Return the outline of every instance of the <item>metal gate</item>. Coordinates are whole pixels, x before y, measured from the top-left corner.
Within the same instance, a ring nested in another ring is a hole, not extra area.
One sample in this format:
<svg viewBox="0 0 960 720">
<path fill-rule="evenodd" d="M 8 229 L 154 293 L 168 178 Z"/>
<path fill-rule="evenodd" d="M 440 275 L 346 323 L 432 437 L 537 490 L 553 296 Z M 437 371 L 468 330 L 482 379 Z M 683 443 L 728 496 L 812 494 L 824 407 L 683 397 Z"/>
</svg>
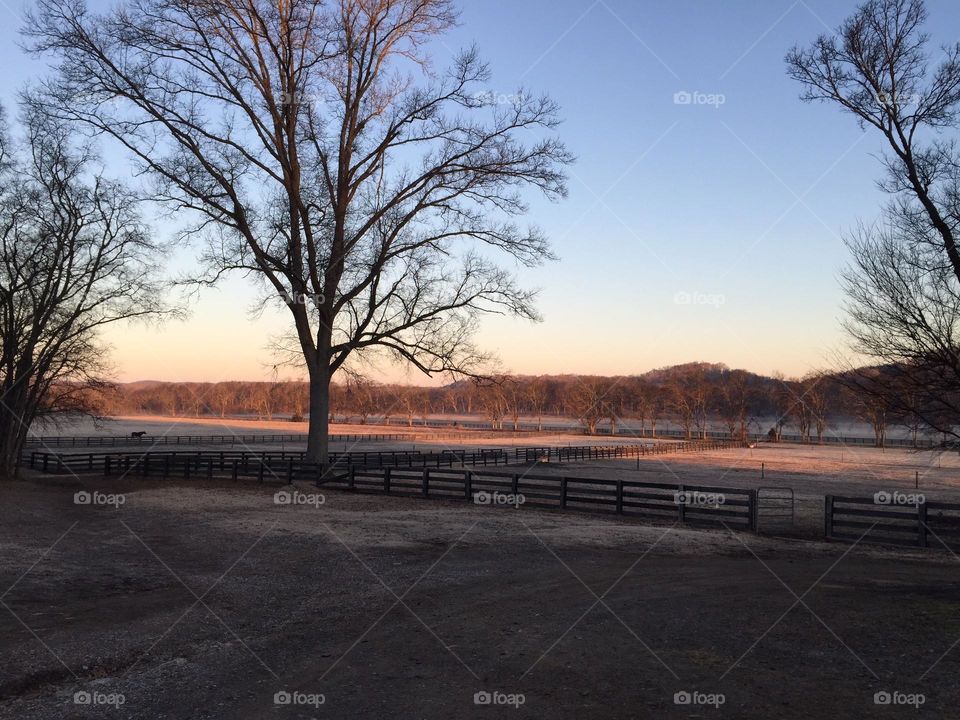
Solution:
<svg viewBox="0 0 960 720">
<path fill-rule="evenodd" d="M 772 531 L 789 529 L 793 527 L 795 518 L 795 496 L 792 488 L 767 486 L 758 488 L 757 493 L 757 532 Z"/>
</svg>

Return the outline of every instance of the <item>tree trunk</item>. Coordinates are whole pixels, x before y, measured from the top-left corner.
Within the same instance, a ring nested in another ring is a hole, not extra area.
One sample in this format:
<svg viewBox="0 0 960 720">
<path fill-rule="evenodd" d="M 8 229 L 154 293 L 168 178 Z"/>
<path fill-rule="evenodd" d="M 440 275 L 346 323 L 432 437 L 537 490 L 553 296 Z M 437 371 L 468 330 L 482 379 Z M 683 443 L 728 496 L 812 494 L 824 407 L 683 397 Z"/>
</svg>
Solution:
<svg viewBox="0 0 960 720">
<path fill-rule="evenodd" d="M 2 415 L 0 422 L 0 478 L 7 480 L 12 480 L 17 478 L 18 473 L 19 457 L 21 449 L 21 442 L 19 441 L 18 422 L 11 411 L 4 407 L 0 411 Z"/>
<path fill-rule="evenodd" d="M 330 378 L 329 367 L 324 358 L 319 363 L 310 366 L 309 409 L 309 418 L 306 460 L 310 462 L 325 464 L 329 463 L 329 425 L 330 399 L 329 392 Z"/>
<path fill-rule="evenodd" d="M 18 477 L 20 456 L 27 437 L 29 427 L 32 423 L 35 413 L 28 405 L 26 388 L 21 381 L 3 387 L 3 401 L 0 405 L 0 479 L 12 480 Z"/>
</svg>

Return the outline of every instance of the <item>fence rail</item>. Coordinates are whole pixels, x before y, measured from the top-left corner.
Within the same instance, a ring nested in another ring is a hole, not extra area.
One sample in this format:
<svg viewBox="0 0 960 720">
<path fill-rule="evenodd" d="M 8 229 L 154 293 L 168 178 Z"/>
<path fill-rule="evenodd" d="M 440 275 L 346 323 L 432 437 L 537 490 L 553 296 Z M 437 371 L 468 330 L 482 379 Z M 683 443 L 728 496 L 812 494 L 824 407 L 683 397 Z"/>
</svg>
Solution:
<svg viewBox="0 0 960 720">
<path fill-rule="evenodd" d="M 711 440 L 700 440 L 672 443 L 664 443 L 606 446 L 563 446 L 516 448 L 513 453 L 518 462 L 557 462 L 596 459 L 610 459 L 700 451 L 738 448 L 745 447 L 746 443 L 739 440 L 725 440 L 721 441 Z"/>
<path fill-rule="evenodd" d="M 44 436 L 27 438 L 26 444 L 27 448 L 98 447 L 147 446 L 170 445 L 237 445 L 291 443 L 306 443 L 308 435 L 301 433 L 296 434 L 241 434 L 219 435 L 157 435 L 129 436 Z M 380 441 L 406 440 L 409 436 L 401 434 L 338 434 L 329 436 L 330 442 Z"/>
<path fill-rule="evenodd" d="M 434 469 L 427 467 L 417 471 L 387 467 L 376 469 L 351 467 L 347 473 L 331 477 L 324 484 L 360 492 L 393 495 L 458 499 L 483 505 L 516 505 L 606 513 L 690 524 L 722 524 L 732 529 L 754 531 L 756 527 L 756 492 L 750 489 L 653 483 L 581 477 L 528 474 L 472 469 Z"/>
<path fill-rule="evenodd" d="M 829 495 L 825 497 L 825 538 L 834 540 L 853 542 L 921 547 L 940 546 L 960 546 L 960 504 L 925 500 L 921 497 L 910 504 L 879 504 L 875 497 L 866 498 Z M 909 493 L 901 493 L 910 500 Z"/>
<path fill-rule="evenodd" d="M 280 451 L 154 450 L 143 452 L 73 452 L 61 453 L 44 450 L 30 451 L 26 458 L 29 468 L 48 473 L 91 473 L 116 474 L 118 467 L 137 474 L 163 467 L 163 475 L 186 475 L 212 465 L 215 469 L 224 470 L 237 460 L 243 469 L 259 462 L 268 468 L 291 461 L 301 464 L 306 462 L 306 451 Z M 330 452 L 330 464 L 366 467 L 400 466 L 435 467 L 507 465 L 510 459 L 509 449 L 501 448 L 474 448 L 470 449 L 446 449 L 438 451 L 399 450 L 389 451 L 353 451 L 342 453 Z M 626 446 L 572 446 L 529 448 L 515 448 L 513 454 L 514 462 L 523 463 L 546 461 L 566 462 L 595 459 L 610 459 L 738 447 L 744 444 L 739 441 L 692 441 L 688 442 Z"/>
<path fill-rule="evenodd" d="M 326 472 L 323 466 L 307 462 L 304 451 L 199 451 L 152 451 L 141 453 L 70 453 L 66 454 L 34 451 L 29 454 L 28 465 L 32 469 L 52 474 L 82 474 L 98 473 L 106 476 L 129 475 L 191 478 L 204 474 L 211 477 L 229 472 L 234 479 L 241 476 L 285 480 L 307 477 L 316 480 L 316 474 Z M 508 464 L 511 458 L 504 449 L 473 449 L 469 450 L 419 451 L 356 451 L 344 453 L 331 453 L 329 466 L 338 471 L 350 466 L 369 467 L 452 467 L 456 465 L 498 466 Z"/>
</svg>

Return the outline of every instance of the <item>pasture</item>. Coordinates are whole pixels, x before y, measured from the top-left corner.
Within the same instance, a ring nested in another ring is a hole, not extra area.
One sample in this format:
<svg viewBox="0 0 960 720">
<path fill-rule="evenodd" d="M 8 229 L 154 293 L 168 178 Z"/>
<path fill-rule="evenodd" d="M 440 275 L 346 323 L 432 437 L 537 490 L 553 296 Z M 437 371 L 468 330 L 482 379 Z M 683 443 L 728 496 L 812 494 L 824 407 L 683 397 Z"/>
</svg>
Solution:
<svg viewBox="0 0 960 720">
<path fill-rule="evenodd" d="M 823 494 L 867 495 L 882 489 L 919 486 L 937 497 L 954 498 L 960 472 L 957 456 L 874 450 L 762 445 L 756 448 L 514 465 L 511 474 L 739 488 L 790 487 L 797 497 L 797 522 L 761 534 L 620 516 L 518 505 L 484 506 L 458 499 L 357 493 L 340 487 L 198 476 L 184 478 L 125 475 L 32 473 L 0 490 L 0 655 L 0 717 L 21 718 L 277 718 L 690 717 L 770 718 L 909 716 L 944 716 L 959 702 L 960 561 L 950 552 L 822 541 Z M 472 443 L 434 438 L 352 444 L 353 448 L 432 449 L 519 445 L 521 440 L 478 438 Z M 536 438 L 536 445 L 584 444 L 583 436 Z M 85 491 L 92 499 L 78 505 L 74 495 Z M 275 501 L 284 489 L 296 500 Z"/>
</svg>

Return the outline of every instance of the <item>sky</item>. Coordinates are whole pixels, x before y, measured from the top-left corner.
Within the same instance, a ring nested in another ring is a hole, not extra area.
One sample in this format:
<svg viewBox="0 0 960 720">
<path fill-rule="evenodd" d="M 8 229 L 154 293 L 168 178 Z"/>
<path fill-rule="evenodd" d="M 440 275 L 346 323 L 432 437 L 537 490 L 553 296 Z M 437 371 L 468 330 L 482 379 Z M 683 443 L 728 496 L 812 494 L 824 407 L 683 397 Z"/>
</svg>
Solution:
<svg viewBox="0 0 960 720">
<path fill-rule="evenodd" d="M 632 374 L 681 362 L 708 361 L 765 373 L 780 371 L 792 377 L 829 364 L 846 343 L 841 326 L 843 297 L 837 277 L 849 257 L 841 238 L 860 221 L 875 221 L 886 198 L 879 190 L 881 138 L 832 106 L 801 103 L 799 86 L 785 75 L 784 54 L 795 44 L 805 45 L 836 27 L 857 3 L 840 0 L 464 0 L 460 25 L 433 45 L 435 64 L 444 65 L 459 49 L 476 44 L 493 69 L 493 80 L 484 90 L 508 96 L 518 91 L 545 92 L 560 104 L 565 121 L 558 133 L 578 160 L 570 170 L 569 197 L 555 204 L 532 196 L 529 220 L 547 231 L 559 260 L 536 270 L 516 269 L 525 286 L 540 288 L 541 323 L 496 317 L 483 320 L 477 342 L 498 353 L 504 368 L 522 374 Z M 277 376 L 267 341 L 286 325 L 281 313 L 249 317 L 256 293 L 246 279 L 233 278 L 216 289 L 204 290 L 191 305 L 189 319 L 155 327 L 128 326 L 111 330 L 106 337 L 118 380 L 188 380 L 263 379 Z M 0 101 L 10 106 L 19 87 L 45 69 L 17 47 L 18 13 L 29 4 L 0 0 L 0 62 L 8 70 L 0 76 Z M 960 39 L 960 6 L 948 0 L 928 0 L 932 51 Z M 193 263 L 193 250 L 184 247 L 170 260 L 173 266 Z M 388 368 L 386 378 L 422 382 L 422 376 Z M 160 221 L 154 228 L 161 237 L 170 232 Z"/>
</svg>

